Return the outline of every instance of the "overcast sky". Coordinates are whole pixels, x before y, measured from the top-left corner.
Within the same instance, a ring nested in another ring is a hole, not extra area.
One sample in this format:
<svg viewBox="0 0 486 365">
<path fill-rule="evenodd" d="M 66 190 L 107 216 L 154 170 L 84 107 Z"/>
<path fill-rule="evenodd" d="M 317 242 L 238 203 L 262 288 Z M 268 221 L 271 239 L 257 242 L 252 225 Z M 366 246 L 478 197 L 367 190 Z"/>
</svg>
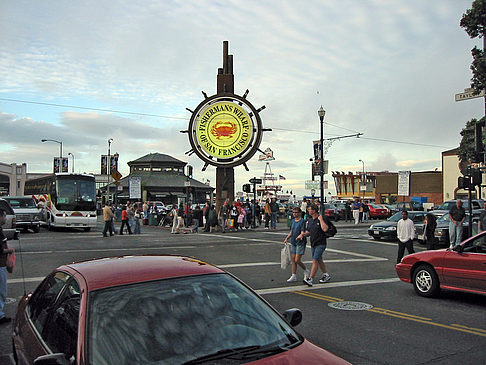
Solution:
<svg viewBox="0 0 486 365">
<path fill-rule="evenodd" d="M 112 151 L 120 153 L 120 172 L 128 175 L 128 162 L 152 152 L 167 154 L 193 165 L 195 178 L 215 185 L 215 168 L 210 166 L 205 172 L 201 171 L 203 164 L 195 154 L 189 157 L 184 153 L 191 149 L 187 136 L 179 131 L 187 129 L 190 115 L 186 108 L 194 110 L 203 99 L 202 91 L 215 95 L 217 69 L 222 66 L 222 43 L 229 40 L 229 51 L 234 57 L 235 93 L 241 95 L 249 88 L 248 100 L 256 107 L 267 106 L 260 114 L 265 128 L 272 128 L 273 132 L 265 132 L 260 149 L 272 148 L 275 159 L 271 164 L 272 172 L 285 177 L 284 188 L 300 196 L 305 193 L 304 181 L 310 179 L 310 158 L 313 154 L 312 141 L 319 139 L 318 109 L 322 105 L 326 111 L 324 130 L 325 138 L 363 133 L 362 138 L 342 138 L 331 145 L 326 156 L 333 171 L 361 171 L 363 159 L 366 171 L 421 171 L 441 169 L 441 152 L 459 146 L 461 130 L 467 121 L 484 115 L 483 99 L 455 102 L 454 95 L 470 85 L 471 49 L 483 40 L 471 40 L 459 25 L 462 14 L 471 6 L 472 0 L 425 0 L 256 1 L 252 0 L 216 1 L 139 1 L 105 0 L 83 1 L 31 1 L 5 0 L 0 2 L 0 161 L 6 163 L 27 163 L 28 172 L 48 172 L 52 170 L 52 158 L 60 153 L 56 143 L 40 143 L 43 138 L 63 141 L 64 155 L 74 153 L 76 171 L 100 173 L 100 155 L 107 153 L 109 138 L 113 138 Z M 263 176 L 266 163 L 258 162 L 258 153 L 249 162 L 249 173 L 241 166 L 236 168 L 236 191 L 250 178 Z M 330 173 L 325 179 L 333 183 Z"/>
</svg>

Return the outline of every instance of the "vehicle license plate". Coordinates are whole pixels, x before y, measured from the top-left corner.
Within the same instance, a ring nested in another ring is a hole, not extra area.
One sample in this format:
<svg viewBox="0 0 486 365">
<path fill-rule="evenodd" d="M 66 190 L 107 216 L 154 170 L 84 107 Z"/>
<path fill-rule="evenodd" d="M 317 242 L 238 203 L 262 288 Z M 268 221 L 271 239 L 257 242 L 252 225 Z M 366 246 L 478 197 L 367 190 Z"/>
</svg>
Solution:
<svg viewBox="0 0 486 365">
<path fill-rule="evenodd" d="M 376 235 L 379 235 L 380 234 L 379 231 L 374 230 L 376 231 L 372 232 Z"/>
</svg>

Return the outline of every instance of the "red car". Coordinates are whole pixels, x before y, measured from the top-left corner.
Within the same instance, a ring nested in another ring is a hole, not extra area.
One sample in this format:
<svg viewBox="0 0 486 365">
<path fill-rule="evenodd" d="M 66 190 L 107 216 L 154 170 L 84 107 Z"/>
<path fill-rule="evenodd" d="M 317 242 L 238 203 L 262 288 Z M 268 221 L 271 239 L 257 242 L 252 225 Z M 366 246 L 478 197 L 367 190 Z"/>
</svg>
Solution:
<svg viewBox="0 0 486 365">
<path fill-rule="evenodd" d="M 288 310 L 281 315 L 257 294 L 234 276 L 214 266 L 192 258 L 176 256 L 127 256 L 93 260 L 61 266 L 45 278 L 33 293 L 28 294 L 20 301 L 13 325 L 13 347 L 16 364 L 91 364 L 196 364 L 233 361 L 237 363 L 276 364 L 348 364 L 346 361 L 312 344 L 292 328 L 302 320 L 302 313 L 297 309 Z"/>
<path fill-rule="evenodd" d="M 417 294 L 426 297 L 431 297 L 437 295 L 441 289 L 455 290 L 474 293 L 486 294 L 486 231 L 464 241 L 453 249 L 433 250 L 412 254 L 404 257 L 400 263 L 396 265 L 396 272 L 401 281 L 412 283 Z"/>
<path fill-rule="evenodd" d="M 384 207 L 374 204 L 368 204 L 369 212 L 369 218 L 374 219 L 385 219 L 389 217 L 389 210 Z"/>
</svg>

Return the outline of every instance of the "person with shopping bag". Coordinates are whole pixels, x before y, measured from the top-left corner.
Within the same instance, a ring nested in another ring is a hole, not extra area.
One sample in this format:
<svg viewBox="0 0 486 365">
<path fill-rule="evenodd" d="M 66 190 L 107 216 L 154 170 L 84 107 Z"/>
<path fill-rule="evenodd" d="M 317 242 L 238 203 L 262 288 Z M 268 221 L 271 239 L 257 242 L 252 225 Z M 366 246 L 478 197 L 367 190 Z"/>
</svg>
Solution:
<svg viewBox="0 0 486 365">
<path fill-rule="evenodd" d="M 292 269 L 292 273 L 290 277 L 287 282 L 297 282 L 297 266 L 301 267 L 304 271 L 304 280 L 307 280 L 310 274 L 309 268 L 308 270 L 305 265 L 301 260 L 301 257 L 304 255 L 306 246 L 306 239 L 305 237 L 299 240 L 297 238 L 305 229 L 305 221 L 302 217 L 302 211 L 298 206 L 293 209 L 293 218 L 291 222 L 290 232 L 286 237 L 283 244 L 287 244 L 288 240 L 291 240 L 290 250 L 291 258 Z"/>
<path fill-rule="evenodd" d="M 4 310 L 5 305 L 7 297 L 7 264 L 8 256 L 14 254 L 15 250 L 12 248 L 8 248 L 7 242 L 7 238 L 4 233 L 2 227 L 6 222 L 7 219 L 5 210 L 0 209 L 0 324 L 11 322 L 11 318 L 6 316 Z"/>
</svg>

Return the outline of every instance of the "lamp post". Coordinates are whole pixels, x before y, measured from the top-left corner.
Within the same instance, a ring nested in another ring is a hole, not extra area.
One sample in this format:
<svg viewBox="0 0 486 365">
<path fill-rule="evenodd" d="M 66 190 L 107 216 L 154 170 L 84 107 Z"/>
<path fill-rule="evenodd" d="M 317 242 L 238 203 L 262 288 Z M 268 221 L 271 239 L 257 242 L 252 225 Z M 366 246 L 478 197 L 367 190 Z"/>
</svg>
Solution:
<svg viewBox="0 0 486 365">
<path fill-rule="evenodd" d="M 113 138 L 109 138 L 107 142 L 108 142 L 108 146 L 107 165 L 107 189 L 106 187 L 107 193 L 107 201 L 109 201 L 110 194 L 109 191 L 110 180 L 111 164 L 111 143 L 113 142 Z"/>
<path fill-rule="evenodd" d="M 362 182 L 361 185 L 365 187 L 365 189 L 363 189 L 363 201 L 365 197 L 366 185 L 366 181 L 365 170 L 365 165 L 364 161 L 360 159 L 359 162 L 361 162 L 363 166 Z"/>
<path fill-rule="evenodd" d="M 60 144 L 60 156 L 58 157 L 62 158 L 62 150 L 63 152 L 62 142 L 60 141 L 49 139 L 42 139 L 41 142 L 54 142 Z"/>
<path fill-rule="evenodd" d="M 321 214 L 322 216 L 324 209 L 323 211 L 324 206 L 323 203 L 325 198 L 324 195 L 324 186 L 323 182 L 324 168 L 323 138 L 324 129 L 323 124 L 325 113 L 325 111 L 321 105 L 320 109 L 318 110 L 318 114 L 320 121 L 320 188 Z"/>
<path fill-rule="evenodd" d="M 73 161 L 72 168 L 72 173 L 76 172 L 75 171 L 75 158 L 74 154 L 69 152 L 68 155 L 69 157 L 69 155 L 72 156 Z"/>
</svg>

